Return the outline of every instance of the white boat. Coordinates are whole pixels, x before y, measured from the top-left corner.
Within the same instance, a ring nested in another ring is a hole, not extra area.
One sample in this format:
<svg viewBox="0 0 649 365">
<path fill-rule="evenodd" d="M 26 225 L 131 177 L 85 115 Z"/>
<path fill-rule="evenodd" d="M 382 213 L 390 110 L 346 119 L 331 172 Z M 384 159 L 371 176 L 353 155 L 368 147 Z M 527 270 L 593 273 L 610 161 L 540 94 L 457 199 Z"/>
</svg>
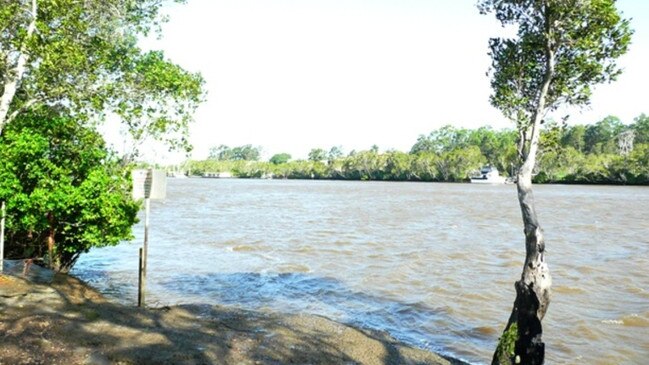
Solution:
<svg viewBox="0 0 649 365">
<path fill-rule="evenodd" d="M 496 167 L 488 165 L 481 168 L 479 174 L 475 176 L 470 176 L 471 183 L 496 184 L 503 184 L 507 182 L 507 179 L 499 174 L 499 172 Z"/>
<path fill-rule="evenodd" d="M 177 171 L 172 171 L 167 173 L 167 177 L 174 178 L 187 178 L 187 174 L 186 176 L 183 172 Z"/>
<path fill-rule="evenodd" d="M 223 172 L 207 172 L 202 175 L 203 178 L 232 178 L 234 177 L 231 172 L 227 171 Z"/>
</svg>

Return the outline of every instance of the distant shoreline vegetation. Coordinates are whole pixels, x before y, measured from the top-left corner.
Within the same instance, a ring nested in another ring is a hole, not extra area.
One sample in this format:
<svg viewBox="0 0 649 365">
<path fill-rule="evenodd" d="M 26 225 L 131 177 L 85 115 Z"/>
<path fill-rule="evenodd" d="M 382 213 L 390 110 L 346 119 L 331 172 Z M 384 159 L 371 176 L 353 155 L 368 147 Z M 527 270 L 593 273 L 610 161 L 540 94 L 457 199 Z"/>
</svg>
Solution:
<svg viewBox="0 0 649 365">
<path fill-rule="evenodd" d="M 291 155 L 284 153 L 275 155 L 267 162 L 259 160 L 260 148 L 249 145 L 231 148 L 223 145 L 213 148 L 208 159 L 199 161 L 191 160 L 170 169 L 194 176 L 214 176 L 222 172 L 232 177 L 247 178 L 407 181 L 448 182 L 468 182 L 471 175 L 483 165 L 494 165 L 504 176 L 511 176 L 518 157 L 515 144 L 518 137 L 514 130 L 494 130 L 488 127 L 473 129 L 457 128 L 447 125 L 426 135 L 421 135 L 408 153 L 394 150 L 382 152 L 375 146 L 368 150 L 351 152 L 345 155 L 338 146 L 327 150 L 316 148 L 311 151 L 307 160 L 291 160 Z M 541 139 L 542 150 L 534 180 L 537 183 L 649 185 L 649 116 L 643 114 L 634 119 L 634 123 L 625 126 L 617 117 L 610 116 L 594 124 L 569 126 L 551 122 L 545 124 Z"/>
</svg>

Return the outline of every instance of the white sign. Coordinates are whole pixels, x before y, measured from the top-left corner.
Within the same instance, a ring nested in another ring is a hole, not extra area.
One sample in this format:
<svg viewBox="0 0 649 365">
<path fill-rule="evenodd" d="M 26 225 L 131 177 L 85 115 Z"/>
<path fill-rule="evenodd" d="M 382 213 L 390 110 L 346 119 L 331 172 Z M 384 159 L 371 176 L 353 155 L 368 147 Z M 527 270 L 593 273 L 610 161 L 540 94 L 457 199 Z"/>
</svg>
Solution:
<svg viewBox="0 0 649 365">
<path fill-rule="evenodd" d="M 155 200 L 166 199 L 166 174 L 163 170 L 141 169 L 132 170 L 132 176 L 133 188 L 132 195 L 134 200 L 149 198 Z"/>
</svg>

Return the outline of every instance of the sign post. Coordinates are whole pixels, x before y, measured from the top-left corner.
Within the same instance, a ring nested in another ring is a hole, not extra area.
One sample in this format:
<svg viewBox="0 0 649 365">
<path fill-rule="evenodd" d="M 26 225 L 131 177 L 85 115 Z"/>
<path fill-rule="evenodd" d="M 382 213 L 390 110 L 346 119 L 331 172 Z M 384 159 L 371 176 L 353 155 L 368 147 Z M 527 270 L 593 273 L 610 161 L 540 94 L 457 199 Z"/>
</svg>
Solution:
<svg viewBox="0 0 649 365">
<path fill-rule="evenodd" d="M 145 207 L 144 228 L 144 239 L 142 248 L 139 249 L 138 287 L 138 306 L 141 307 L 145 305 L 146 277 L 147 267 L 150 207 L 150 203 L 151 199 L 164 199 L 166 195 L 166 174 L 162 171 L 149 169 L 147 170 L 134 170 L 132 174 L 133 182 L 133 198 L 136 200 L 144 198 Z"/>
</svg>

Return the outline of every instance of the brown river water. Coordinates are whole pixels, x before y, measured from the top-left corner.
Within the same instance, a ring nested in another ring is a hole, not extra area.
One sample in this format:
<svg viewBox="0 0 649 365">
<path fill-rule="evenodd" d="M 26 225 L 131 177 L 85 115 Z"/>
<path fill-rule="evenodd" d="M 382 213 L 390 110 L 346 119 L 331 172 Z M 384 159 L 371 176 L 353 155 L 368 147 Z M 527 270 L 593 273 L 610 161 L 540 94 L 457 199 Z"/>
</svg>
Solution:
<svg viewBox="0 0 649 365">
<path fill-rule="evenodd" d="M 402 341 L 476 364 L 488 364 L 497 340 L 508 317 L 515 294 L 513 284 L 520 275 L 524 257 L 524 240 L 515 187 L 463 184 L 215 179 L 168 179 L 167 200 L 152 203 L 147 305 L 169 305 L 185 303 L 227 304 L 250 309 L 317 314 L 357 326 L 386 331 Z M 649 187 L 570 186 L 534 186 L 539 216 L 547 241 L 547 257 L 553 277 L 553 299 L 543 324 L 547 364 L 649 364 Z M 135 227 L 136 240 L 129 244 L 93 250 L 82 257 L 72 272 L 111 297 L 129 305 L 136 301 L 138 251 L 143 235 L 142 222 Z"/>
</svg>

